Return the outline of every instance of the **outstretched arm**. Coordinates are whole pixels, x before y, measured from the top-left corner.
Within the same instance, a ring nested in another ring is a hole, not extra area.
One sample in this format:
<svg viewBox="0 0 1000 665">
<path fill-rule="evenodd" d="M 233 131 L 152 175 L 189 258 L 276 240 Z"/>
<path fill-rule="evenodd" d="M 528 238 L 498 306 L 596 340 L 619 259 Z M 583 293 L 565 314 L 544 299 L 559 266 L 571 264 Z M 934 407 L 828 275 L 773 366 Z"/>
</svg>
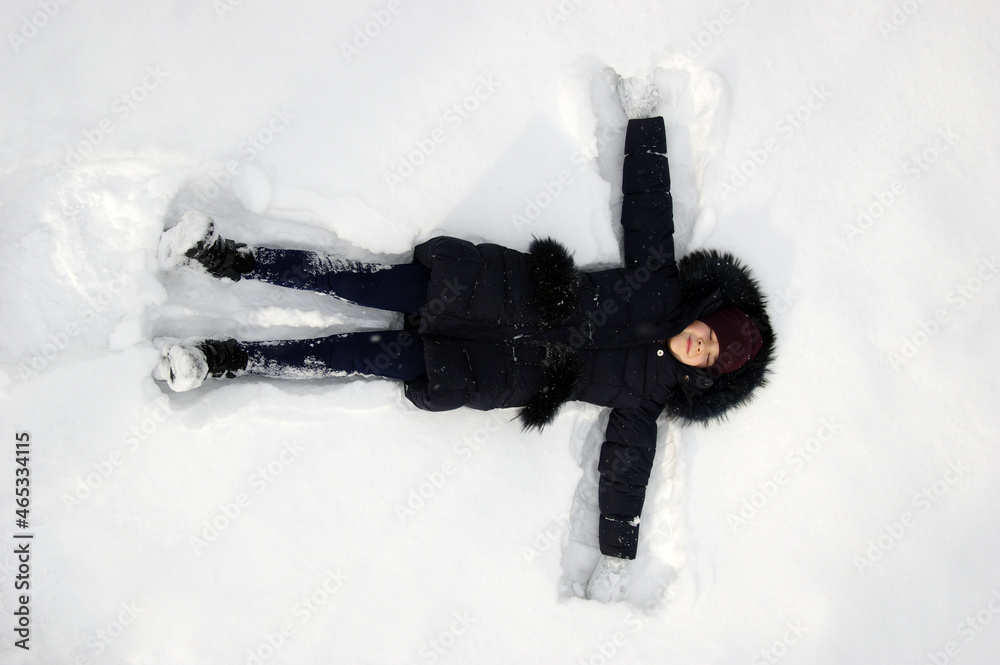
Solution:
<svg viewBox="0 0 1000 665">
<path fill-rule="evenodd" d="M 650 402 L 639 406 L 614 409 L 610 416 L 606 432 L 606 441 L 602 446 L 599 463 L 599 505 L 600 509 L 599 544 L 603 554 L 625 559 L 635 559 L 638 544 L 639 520 L 655 453 L 657 427 L 656 420 L 662 409 L 660 405 Z"/>
<path fill-rule="evenodd" d="M 639 520 L 655 453 L 657 418 L 662 409 L 660 405 L 650 402 L 634 408 L 617 408 L 612 411 L 606 431 L 606 440 L 601 449 L 599 465 L 599 505 L 600 509 L 599 542 L 602 558 L 593 572 L 587 588 L 587 597 L 604 602 L 625 600 L 629 592 L 629 563 L 635 558 L 638 546 Z"/>
<path fill-rule="evenodd" d="M 621 222 L 624 232 L 624 258 L 626 267 L 633 268 L 645 267 L 651 270 L 675 267 L 673 240 L 673 212 L 664 122 L 662 117 L 630 119 L 626 133 L 622 183 L 623 199 Z"/>
</svg>

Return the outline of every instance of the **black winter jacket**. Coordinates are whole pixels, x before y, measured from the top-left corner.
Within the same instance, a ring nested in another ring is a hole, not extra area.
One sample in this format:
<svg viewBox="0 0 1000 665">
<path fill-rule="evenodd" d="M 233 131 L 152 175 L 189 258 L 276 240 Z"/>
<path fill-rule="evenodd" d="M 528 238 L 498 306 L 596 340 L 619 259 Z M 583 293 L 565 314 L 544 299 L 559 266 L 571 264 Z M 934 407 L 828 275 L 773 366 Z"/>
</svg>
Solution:
<svg viewBox="0 0 1000 665">
<path fill-rule="evenodd" d="M 438 412 L 464 406 L 482 409 L 518 407 L 525 428 L 543 428 L 567 400 L 579 400 L 612 408 L 600 457 L 600 548 L 604 554 L 634 559 L 638 543 L 639 519 L 655 452 L 657 421 L 662 412 L 680 422 L 709 422 L 747 401 L 755 388 L 765 383 L 775 338 L 765 310 L 765 300 L 750 271 L 731 255 L 708 251 L 696 252 L 678 262 L 674 257 L 672 203 L 663 119 L 631 120 L 626 131 L 621 223 L 624 231 L 624 266 L 590 273 L 577 270 L 567 249 L 551 239 L 535 240 L 527 253 L 492 244 L 477 245 L 451 237 L 436 237 L 415 248 L 414 260 L 432 270 L 427 301 L 419 313 L 428 375 L 405 385 L 406 395 L 418 407 Z M 756 358 L 736 373 L 719 375 L 679 363 L 662 342 L 723 305 L 735 304 L 754 320 L 764 337 L 764 346 Z"/>
</svg>

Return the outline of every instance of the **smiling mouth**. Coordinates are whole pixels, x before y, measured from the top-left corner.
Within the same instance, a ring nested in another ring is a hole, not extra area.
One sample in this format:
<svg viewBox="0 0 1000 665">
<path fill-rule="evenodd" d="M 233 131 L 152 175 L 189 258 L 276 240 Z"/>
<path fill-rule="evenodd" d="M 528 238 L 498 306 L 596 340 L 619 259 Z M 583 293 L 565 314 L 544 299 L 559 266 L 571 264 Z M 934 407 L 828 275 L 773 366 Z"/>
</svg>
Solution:
<svg viewBox="0 0 1000 665">
<path fill-rule="evenodd" d="M 687 350 L 686 354 L 690 355 L 691 348 L 692 344 L 692 338 L 690 335 L 688 339 Z"/>
</svg>

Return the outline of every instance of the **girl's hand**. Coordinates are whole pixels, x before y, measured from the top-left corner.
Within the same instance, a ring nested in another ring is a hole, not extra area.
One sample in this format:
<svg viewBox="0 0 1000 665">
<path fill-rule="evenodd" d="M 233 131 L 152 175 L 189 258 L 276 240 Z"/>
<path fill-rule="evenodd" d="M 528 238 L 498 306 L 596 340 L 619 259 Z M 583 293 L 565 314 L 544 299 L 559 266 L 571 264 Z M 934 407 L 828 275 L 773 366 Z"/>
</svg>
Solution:
<svg viewBox="0 0 1000 665">
<path fill-rule="evenodd" d="M 660 100 L 658 90 L 655 84 L 648 80 L 638 77 L 619 78 L 618 90 L 623 109 L 629 119 L 635 119 L 650 118 L 659 115 L 658 110 Z"/>
</svg>

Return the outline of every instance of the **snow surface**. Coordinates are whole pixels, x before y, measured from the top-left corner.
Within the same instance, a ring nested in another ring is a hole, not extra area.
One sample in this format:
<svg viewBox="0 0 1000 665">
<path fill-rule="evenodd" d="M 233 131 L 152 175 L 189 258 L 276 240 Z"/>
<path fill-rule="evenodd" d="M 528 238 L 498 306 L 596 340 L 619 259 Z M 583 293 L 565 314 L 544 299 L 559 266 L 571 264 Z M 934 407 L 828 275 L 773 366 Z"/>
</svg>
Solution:
<svg viewBox="0 0 1000 665">
<path fill-rule="evenodd" d="M 995 663 L 1000 655 L 1000 571 L 997 344 L 1000 231 L 997 214 L 1000 9 L 989 1 L 634 0 L 283 2 L 228 0 L 133 3 L 10 0 L 4 4 L 0 110 L 0 423 L 8 448 L 1 466 L 0 661 L 12 663 L 567 663 Z M 419 413 L 390 382 L 330 379 L 308 382 L 239 379 L 173 395 L 151 378 L 157 336 L 233 335 L 250 340 L 297 338 L 398 324 L 392 316 L 270 286 L 156 269 L 158 235 L 192 207 L 215 216 L 220 232 L 245 242 L 326 250 L 354 260 L 406 261 L 414 243 L 441 232 L 525 249 L 533 235 L 552 235 L 572 246 L 581 265 L 618 262 L 617 193 L 624 123 L 609 70 L 658 79 L 668 126 L 679 247 L 734 250 L 759 272 L 781 340 L 772 385 L 719 427 L 663 430 L 627 601 L 607 604 L 577 597 L 596 563 L 596 455 L 606 411 L 571 404 L 542 435 L 522 435 L 510 412 Z M 30 652 L 16 647 L 15 438 L 20 431 L 31 433 Z"/>
</svg>

